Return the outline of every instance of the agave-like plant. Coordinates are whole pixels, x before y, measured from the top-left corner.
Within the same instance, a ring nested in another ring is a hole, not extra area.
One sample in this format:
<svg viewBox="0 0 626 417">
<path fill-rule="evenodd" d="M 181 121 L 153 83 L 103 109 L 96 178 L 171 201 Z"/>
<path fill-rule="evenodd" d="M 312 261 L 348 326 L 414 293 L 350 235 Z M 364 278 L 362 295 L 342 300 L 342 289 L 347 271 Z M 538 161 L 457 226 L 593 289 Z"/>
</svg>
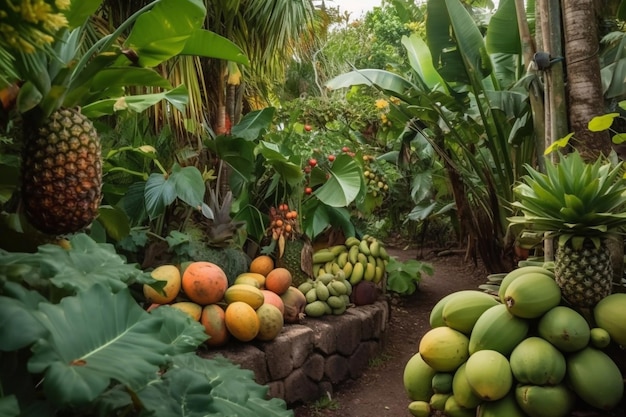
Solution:
<svg viewBox="0 0 626 417">
<path fill-rule="evenodd" d="M 578 152 L 559 156 L 559 163 L 546 162 L 546 172 L 542 173 L 527 165 L 528 175 L 523 178 L 524 182 L 513 188 L 517 200 L 511 205 L 521 211 L 524 215 L 509 218 L 511 224 L 522 224 L 536 231 L 550 232 L 558 241 L 555 257 L 555 275 L 566 299 L 575 306 L 584 308 L 593 306 L 612 291 L 613 269 L 607 239 L 616 235 L 626 224 L 626 215 L 624 208 L 626 201 L 626 180 L 622 177 L 623 169 L 622 164 L 614 165 L 601 156 L 592 163 L 586 163 Z"/>
</svg>

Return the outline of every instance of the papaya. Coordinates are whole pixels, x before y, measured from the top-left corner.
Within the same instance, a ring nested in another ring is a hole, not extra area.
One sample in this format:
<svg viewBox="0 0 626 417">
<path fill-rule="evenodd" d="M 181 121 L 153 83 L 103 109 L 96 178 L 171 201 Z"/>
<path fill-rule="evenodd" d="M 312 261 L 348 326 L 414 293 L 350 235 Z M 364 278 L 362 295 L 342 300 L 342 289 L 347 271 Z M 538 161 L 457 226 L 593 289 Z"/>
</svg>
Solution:
<svg viewBox="0 0 626 417">
<path fill-rule="evenodd" d="M 255 310 L 261 306 L 264 302 L 264 294 L 260 289 L 254 286 L 245 284 L 234 284 L 226 289 L 224 295 L 224 299 L 227 304 L 231 304 L 234 302 L 240 301 L 250 305 Z"/>
<path fill-rule="evenodd" d="M 434 393 L 432 387 L 432 379 L 436 372 L 433 368 L 428 365 L 422 358 L 419 352 L 412 356 L 406 364 L 403 373 L 403 384 L 408 397 L 413 401 L 428 401 Z"/>
<path fill-rule="evenodd" d="M 614 293 L 602 299 L 595 307 L 593 311 L 594 318 L 597 326 L 606 330 L 612 339 L 621 346 L 626 347 L 626 293 Z"/>
<path fill-rule="evenodd" d="M 530 417 L 563 417 L 568 416 L 573 407 L 575 399 L 573 393 L 562 384 L 552 386 L 524 385 L 518 385 L 515 390 L 515 396 L 518 404 L 523 411 Z"/>
<path fill-rule="evenodd" d="M 431 328 L 442 327 L 446 325 L 443 319 L 443 309 L 446 303 L 452 298 L 456 296 L 460 292 L 455 292 L 447 295 L 443 297 L 435 304 L 431 310 L 429 317 L 429 323 Z"/>
<path fill-rule="evenodd" d="M 504 304 L 499 304 L 489 309 L 482 314 L 477 321 L 470 336 L 469 347 L 469 353 L 472 354 L 478 351 L 485 349 L 495 350 L 506 356 L 510 354 L 515 347 L 526 337 L 529 327 L 528 321 L 512 315 Z"/>
<path fill-rule="evenodd" d="M 590 328 L 585 318 L 575 310 L 565 306 L 558 306 L 551 309 L 540 318 L 537 329 L 540 336 L 550 342 L 557 348 L 563 352 L 573 352 L 582 349 L 588 345 L 590 338 Z"/>
<path fill-rule="evenodd" d="M 469 341 L 466 335 L 448 327 L 437 327 L 426 332 L 421 339 L 419 345 L 419 351 L 424 361 L 434 369 L 439 372 L 450 372 L 455 370 L 469 358 L 468 347 Z"/>
<path fill-rule="evenodd" d="M 545 385 L 556 385 L 560 383 L 565 376 L 566 370 L 566 363 L 565 358 L 559 350 L 546 340 L 539 337 L 529 337 L 518 344 L 512 352 L 509 359 L 510 364 L 513 375 L 518 382 L 522 384 Z"/>
<path fill-rule="evenodd" d="M 495 401 L 486 401 L 480 404 L 478 410 L 477 417 L 527 417 L 527 414 L 524 413 L 519 406 L 516 400 L 513 389 L 504 397 Z"/>
<path fill-rule="evenodd" d="M 508 273 L 500 283 L 500 287 L 498 293 L 499 299 L 504 303 L 505 292 L 511 282 L 529 273 L 539 273 L 547 275 L 554 279 L 554 273 L 545 268 L 538 266 L 522 266 Z"/>
<path fill-rule="evenodd" d="M 577 395 L 588 404 L 602 410 L 611 410 L 621 401 L 624 391 L 624 382 L 619 368 L 607 354 L 590 346 L 579 351 L 569 355 L 566 360 L 567 366 L 567 381 Z"/>
<path fill-rule="evenodd" d="M 561 292 L 560 288 L 554 279 L 542 273 L 528 273 L 523 276 L 523 279 L 514 280 L 506 289 L 504 299 L 504 303 L 512 314 L 518 317 L 530 319 L 539 317 L 554 307 L 558 306 L 561 301 Z"/>
<path fill-rule="evenodd" d="M 455 397 L 455 401 L 459 406 L 470 409 L 477 407 L 482 401 L 473 391 L 467 380 L 466 373 L 466 365 L 464 362 L 456 371 L 453 378 L 452 387 L 453 396 Z"/>
<path fill-rule="evenodd" d="M 498 304 L 498 301 L 492 296 L 484 292 L 467 290 L 457 294 L 457 296 L 451 298 L 444 306 L 442 313 L 442 319 L 447 326 L 466 334 L 470 334 L 476 322 L 482 313 L 491 307 Z"/>
<path fill-rule="evenodd" d="M 504 397 L 510 390 L 513 385 L 513 378 L 509 362 L 507 358 L 499 352 L 492 350 L 481 350 L 471 355 L 465 365 L 465 372 L 468 383 L 474 393 L 480 398 L 487 401 L 495 401 Z"/>
<path fill-rule="evenodd" d="M 459 404 L 455 396 L 456 395 L 451 395 L 446 401 L 444 408 L 444 412 L 445 416 L 450 417 L 475 417 L 476 412 L 475 407 L 469 408 L 464 407 Z"/>
</svg>

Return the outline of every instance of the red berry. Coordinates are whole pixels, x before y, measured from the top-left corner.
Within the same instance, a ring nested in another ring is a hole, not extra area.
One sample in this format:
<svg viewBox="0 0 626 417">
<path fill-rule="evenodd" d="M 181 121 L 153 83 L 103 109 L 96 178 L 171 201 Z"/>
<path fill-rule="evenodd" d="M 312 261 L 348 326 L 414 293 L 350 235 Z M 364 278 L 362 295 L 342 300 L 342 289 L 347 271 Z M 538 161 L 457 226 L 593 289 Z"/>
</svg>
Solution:
<svg viewBox="0 0 626 417">
<path fill-rule="evenodd" d="M 308 162 L 310 167 L 315 167 L 317 164 L 317 160 L 313 158 L 311 158 Z"/>
<path fill-rule="evenodd" d="M 306 187 L 304 191 L 306 195 L 307 194 L 308 195 L 312 193 L 312 191 L 313 191 L 311 187 Z"/>
<path fill-rule="evenodd" d="M 333 162 L 335 159 L 335 155 L 332 155 L 332 154 L 328 156 L 328 160 L 331 162 Z"/>
<path fill-rule="evenodd" d="M 311 166 L 305 166 L 304 168 L 304 172 L 308 174 L 311 172 Z"/>
<path fill-rule="evenodd" d="M 342 149 L 343 152 L 346 153 L 350 152 L 350 148 L 346 146 L 345 145 Z"/>
<path fill-rule="evenodd" d="M 312 130 L 312 126 L 307 124 L 304 125 L 304 130 L 308 132 L 310 132 Z"/>
</svg>

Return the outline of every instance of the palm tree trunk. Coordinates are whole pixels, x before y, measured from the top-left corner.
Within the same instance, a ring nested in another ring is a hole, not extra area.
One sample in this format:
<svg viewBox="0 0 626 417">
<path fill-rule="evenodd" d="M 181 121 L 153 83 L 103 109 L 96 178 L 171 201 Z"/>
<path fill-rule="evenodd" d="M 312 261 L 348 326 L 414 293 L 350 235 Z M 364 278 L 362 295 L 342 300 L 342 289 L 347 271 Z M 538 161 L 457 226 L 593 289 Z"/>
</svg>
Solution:
<svg viewBox="0 0 626 417">
<path fill-rule="evenodd" d="M 590 132 L 587 127 L 589 121 L 594 117 L 605 113 L 600 71 L 600 65 L 598 57 L 599 45 L 598 28 L 597 23 L 598 15 L 594 0 L 569 0 L 562 2 L 565 54 L 565 60 L 567 67 L 568 101 L 570 130 L 575 133 L 576 142 L 575 146 L 586 159 L 593 160 L 601 153 L 607 155 L 611 149 L 611 143 L 608 132 Z"/>
</svg>

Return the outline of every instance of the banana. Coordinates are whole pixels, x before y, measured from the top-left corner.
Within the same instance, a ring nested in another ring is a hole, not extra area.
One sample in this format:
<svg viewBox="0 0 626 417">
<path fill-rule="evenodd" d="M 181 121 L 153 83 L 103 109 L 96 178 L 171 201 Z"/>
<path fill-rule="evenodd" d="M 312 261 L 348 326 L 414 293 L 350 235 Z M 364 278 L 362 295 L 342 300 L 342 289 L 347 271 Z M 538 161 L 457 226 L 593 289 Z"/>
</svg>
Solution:
<svg viewBox="0 0 626 417">
<path fill-rule="evenodd" d="M 312 273 L 313 277 L 314 277 L 318 276 L 320 269 L 323 266 L 320 264 L 313 264 L 312 269 Z"/>
<path fill-rule="evenodd" d="M 313 282 L 308 280 L 298 286 L 299 287 L 297 287 L 299 291 L 306 295 L 309 290 L 313 288 Z"/>
<path fill-rule="evenodd" d="M 375 269 L 375 276 L 373 281 L 378 284 L 382 279 L 384 275 L 385 271 L 384 268 L 382 268 L 378 266 L 376 266 Z"/>
<path fill-rule="evenodd" d="M 381 256 L 380 255 L 380 247 L 381 247 L 380 243 L 376 240 L 369 245 L 369 249 L 372 256 L 377 257 Z"/>
<path fill-rule="evenodd" d="M 312 259 L 314 264 L 324 264 L 335 259 L 335 254 L 328 249 L 324 248 L 317 251 L 313 253 L 313 259 Z"/>
<path fill-rule="evenodd" d="M 330 285 L 331 285 L 334 290 L 334 291 L 338 293 L 337 295 L 346 294 L 347 294 L 348 290 L 348 287 L 341 281 L 334 281 L 329 284 Z"/>
<path fill-rule="evenodd" d="M 326 285 L 331 282 L 334 278 L 335 277 L 334 274 L 330 273 L 324 273 L 326 274 L 322 274 L 317 277 L 316 282 L 320 282 L 324 285 Z"/>
<path fill-rule="evenodd" d="M 376 265 L 376 258 L 374 256 L 370 255 L 368 256 L 367 257 L 368 263 L 370 263 L 374 265 L 375 267 Z"/>
<path fill-rule="evenodd" d="M 364 279 L 367 281 L 373 281 L 375 276 L 375 264 L 369 263 L 366 266 L 364 273 Z"/>
<path fill-rule="evenodd" d="M 383 259 L 379 257 L 380 258 L 376 258 L 376 266 L 382 268 L 383 272 L 385 269 L 385 264 Z"/>
<path fill-rule="evenodd" d="M 339 271 L 343 270 L 342 269 L 337 262 L 333 262 L 331 266 L 331 274 L 332 272 L 335 276 L 338 272 Z"/>
<path fill-rule="evenodd" d="M 359 252 L 359 245 L 356 245 L 351 247 L 348 253 L 349 256 L 348 257 L 350 263 L 355 264 L 358 262 L 358 257 L 357 259 Z"/>
<path fill-rule="evenodd" d="M 361 240 L 361 241 L 358 247 L 359 247 L 360 254 L 361 253 L 366 255 L 370 255 L 370 253 L 369 244 L 367 240 Z"/>
<path fill-rule="evenodd" d="M 329 273 L 332 273 L 332 266 L 334 262 L 334 257 L 332 260 L 325 263 L 324 266 L 325 271 Z"/>
<path fill-rule="evenodd" d="M 358 246 L 360 242 L 361 241 L 357 238 L 353 236 L 349 236 L 351 237 L 346 238 L 345 245 L 346 247 L 350 248 L 353 246 Z"/>
<path fill-rule="evenodd" d="M 338 256 L 336 261 L 340 268 L 343 268 L 348 261 L 348 257 L 349 253 L 346 251 L 344 251 Z"/>
<path fill-rule="evenodd" d="M 344 245 L 335 245 L 329 248 L 329 249 L 335 256 L 336 257 L 343 252 L 347 251 L 347 247 Z"/>
<path fill-rule="evenodd" d="M 362 253 L 359 253 L 357 257 L 357 260 L 358 262 L 363 264 L 363 265 L 365 269 L 366 264 L 368 263 L 368 259 L 366 255 Z"/>
<path fill-rule="evenodd" d="M 350 277 L 353 271 L 353 265 L 351 262 L 347 262 L 344 266 L 342 270 L 343 270 L 345 277 L 346 280 L 350 279 Z"/>
<path fill-rule="evenodd" d="M 358 262 L 354 264 L 353 270 L 349 280 L 352 285 L 354 285 L 361 281 L 363 278 L 364 272 L 364 267 L 362 263 Z"/>
<path fill-rule="evenodd" d="M 379 249 L 379 255 L 382 259 L 387 260 L 389 259 L 389 255 L 386 249 L 381 245 L 381 246 Z"/>
</svg>

